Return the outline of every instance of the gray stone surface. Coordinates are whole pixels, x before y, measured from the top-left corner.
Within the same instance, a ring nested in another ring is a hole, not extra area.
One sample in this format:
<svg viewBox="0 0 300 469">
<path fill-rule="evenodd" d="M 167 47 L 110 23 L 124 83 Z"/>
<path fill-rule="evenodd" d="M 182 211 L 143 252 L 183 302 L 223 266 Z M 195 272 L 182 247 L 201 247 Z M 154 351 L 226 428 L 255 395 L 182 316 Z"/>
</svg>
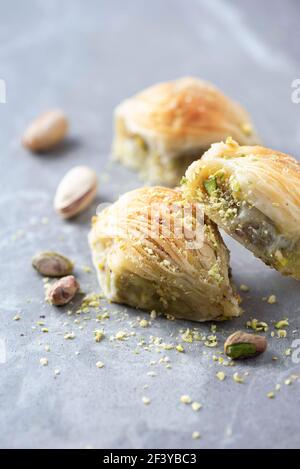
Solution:
<svg viewBox="0 0 300 469">
<path fill-rule="evenodd" d="M 246 283 L 252 288 L 250 294 L 243 294 L 245 313 L 240 320 L 219 325 L 217 334 L 221 345 L 227 334 L 245 325 L 250 316 L 268 321 L 273 331 L 272 321 L 288 315 L 290 323 L 287 339 L 270 339 L 269 351 L 262 357 L 229 369 L 213 363 L 211 356 L 215 352 L 198 343 L 186 344 L 186 353 L 147 351 L 136 345 L 142 335 L 148 340 L 151 335 L 162 337 L 168 343 L 178 337 L 180 329 L 198 325 L 179 321 L 155 320 L 147 330 L 135 329 L 138 335 L 122 343 L 110 342 L 108 337 L 121 329 L 132 330 L 128 324 L 148 315 L 128 309 L 128 320 L 124 315 L 125 308 L 114 305 L 107 306 L 112 317 L 104 323 L 107 338 L 97 345 L 93 340 L 93 331 L 98 325 L 92 310 L 90 320 L 77 324 L 62 311 L 44 304 L 42 279 L 32 270 L 30 263 L 33 254 L 40 249 L 55 249 L 75 259 L 78 276 L 85 291 L 98 290 L 95 274 L 83 273 L 82 265 L 92 265 L 86 240 L 90 220 L 98 201 L 113 201 L 120 194 L 141 184 L 133 173 L 109 163 L 113 108 L 121 99 L 155 82 L 188 74 L 203 77 L 217 84 L 229 95 L 243 103 L 252 115 L 265 144 L 299 156 L 300 132 L 300 106 L 291 102 L 291 83 L 299 74 L 299 1 L 254 1 L 244 2 L 213 0 L 96 1 L 56 0 L 0 1 L 0 78 L 5 80 L 7 88 L 7 104 L 0 104 L 0 146 L 1 150 L 0 247 L 1 268 L 0 321 L 0 346 L 6 348 L 6 362 L 0 364 L 0 444 L 1 448 L 34 447 L 83 448 L 87 446 L 121 448 L 257 448 L 299 447 L 300 407 L 299 382 L 291 386 L 283 385 L 273 401 L 265 395 L 300 367 L 283 353 L 299 335 L 299 284 L 270 270 L 234 242 L 226 238 L 231 249 L 234 276 L 237 284 Z M 70 167 L 83 163 L 95 168 L 101 180 L 98 199 L 89 212 L 70 222 L 62 222 L 52 209 L 53 194 L 61 177 Z M 65 109 L 71 120 L 71 133 L 67 142 L 54 153 L 42 156 L 31 155 L 20 146 L 20 136 L 28 122 L 39 113 L 55 106 Z M 204 404 L 198 413 L 178 402 L 183 393 Z M 230 376 L 235 372 L 249 372 L 243 385 L 235 384 Z M 167 369 L 164 364 L 149 365 L 151 360 L 157 360 L 167 354 L 173 369 Z M 275 292 L 279 300 L 277 305 L 267 305 L 261 298 Z M 40 325 L 33 329 L 42 315 L 50 333 L 42 333 Z M 228 378 L 222 383 L 215 378 L 215 372 L 223 369 Z M 63 334 L 72 330 L 77 337 L 72 341 L 63 340 Z M 46 355 L 50 361 L 48 367 L 41 367 L 38 360 Z M 190 436 L 195 429 L 201 433 L 202 439 L 195 442 Z M 145 407 L 141 401 L 143 395 L 151 397 L 151 404 Z M 104 369 L 97 369 L 95 364 L 100 359 L 106 364 Z M 199 330 L 208 332 L 210 325 L 200 325 Z M 12 318 L 19 312 L 22 319 L 16 323 Z M 156 378 L 146 375 L 151 370 L 158 372 Z M 54 368 L 60 368 L 61 374 L 55 378 Z M 43 350 L 46 343 L 51 347 L 50 353 Z M 140 348 L 140 355 L 132 353 L 135 348 Z M 279 357 L 277 362 L 271 360 L 274 354 Z"/>
</svg>

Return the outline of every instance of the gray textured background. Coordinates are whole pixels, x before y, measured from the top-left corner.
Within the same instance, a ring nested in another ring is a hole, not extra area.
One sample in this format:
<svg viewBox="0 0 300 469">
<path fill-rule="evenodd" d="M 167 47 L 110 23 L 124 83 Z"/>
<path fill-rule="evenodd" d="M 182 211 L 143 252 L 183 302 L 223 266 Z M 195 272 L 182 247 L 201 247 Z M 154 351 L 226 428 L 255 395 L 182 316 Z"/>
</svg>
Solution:
<svg viewBox="0 0 300 469">
<path fill-rule="evenodd" d="M 141 184 L 133 173 L 108 163 L 112 133 L 112 110 L 119 101 L 152 83 L 185 75 L 196 75 L 212 81 L 232 97 L 243 103 L 252 115 L 265 144 L 299 156 L 300 132 L 300 106 L 291 102 L 291 82 L 299 76 L 299 1 L 285 1 L 158 0 L 152 1 L 48 0 L 42 1 L 0 0 L 0 76 L 7 84 L 7 104 L 0 104 L 1 191 L 0 206 L 0 256 L 1 260 L 0 307 L 0 345 L 6 344 L 6 363 L 0 364 L 0 447 L 58 447 L 181 448 L 299 447 L 300 413 L 299 383 L 282 387 L 273 401 L 265 395 L 300 367 L 282 353 L 299 335 L 299 284 L 270 270 L 235 243 L 227 240 L 232 252 L 232 264 L 236 283 L 247 283 L 252 288 L 244 300 L 245 315 L 237 321 L 217 326 L 220 345 L 228 333 L 244 325 L 249 316 L 266 319 L 273 331 L 272 321 L 288 315 L 291 325 L 286 339 L 270 339 L 269 352 L 257 359 L 231 368 L 217 366 L 210 357 L 215 352 L 198 343 L 185 344 L 186 353 L 146 351 L 141 348 L 139 356 L 132 353 L 142 334 L 148 340 L 151 335 L 162 337 L 168 343 L 179 336 L 179 329 L 197 324 L 157 320 L 147 329 L 136 328 L 137 335 L 122 343 L 111 342 L 107 338 L 121 329 L 131 330 L 129 323 L 136 321 L 137 313 L 128 309 L 128 319 L 124 315 L 124 308 L 110 304 L 111 317 L 104 325 L 108 337 L 98 345 L 93 340 L 93 331 L 96 327 L 94 311 L 90 313 L 91 320 L 77 324 L 64 312 L 44 304 L 42 279 L 32 270 L 30 263 L 33 254 L 40 249 L 55 249 L 68 255 L 76 261 L 76 272 L 85 291 L 98 290 L 95 275 L 82 272 L 82 265 L 92 265 L 86 238 L 90 220 L 98 201 L 113 201 L 120 194 Z M 68 169 L 82 163 L 95 168 L 100 178 L 99 198 L 89 212 L 70 222 L 63 222 L 53 213 L 52 202 L 57 184 Z M 20 146 L 20 136 L 28 123 L 40 112 L 56 106 L 64 108 L 71 120 L 71 133 L 66 143 L 53 154 L 37 156 L 28 153 Z M 183 393 L 204 404 L 199 414 L 178 402 Z M 244 385 L 235 384 L 231 377 L 234 371 L 249 372 Z M 279 303 L 272 306 L 262 302 L 261 297 L 276 292 Z M 165 355 L 169 356 L 172 370 L 161 364 L 148 365 Z M 49 331 L 44 335 L 36 324 L 42 314 Z M 215 372 L 223 369 L 228 376 L 222 384 L 215 377 Z M 63 340 L 63 333 L 72 331 L 77 335 L 73 341 Z M 202 440 L 192 441 L 191 434 L 196 429 L 202 434 Z M 145 407 L 140 400 L 143 395 L 151 397 L 151 404 Z M 45 355 L 49 360 L 49 367 L 41 367 L 39 361 Z M 98 370 L 95 364 L 98 359 L 105 363 L 105 369 Z M 157 377 L 147 377 L 148 370 L 156 370 Z M 11 320 L 18 311 L 22 319 L 18 322 Z M 199 325 L 200 331 L 209 331 L 209 325 Z M 51 352 L 44 352 L 45 343 L 50 344 Z M 58 377 L 54 377 L 54 368 L 62 370 Z M 272 361 L 273 354 L 279 357 L 277 362 Z"/>
</svg>

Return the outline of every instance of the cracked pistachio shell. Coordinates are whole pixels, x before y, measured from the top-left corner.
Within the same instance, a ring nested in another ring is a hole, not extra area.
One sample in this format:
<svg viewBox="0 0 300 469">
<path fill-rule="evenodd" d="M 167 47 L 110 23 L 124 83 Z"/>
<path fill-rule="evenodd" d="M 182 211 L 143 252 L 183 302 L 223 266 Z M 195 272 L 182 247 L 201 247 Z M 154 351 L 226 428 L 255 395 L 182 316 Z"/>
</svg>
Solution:
<svg viewBox="0 0 300 469">
<path fill-rule="evenodd" d="M 96 195 L 98 183 L 98 179 L 95 171 L 85 166 L 77 166 L 72 169 L 64 176 L 59 185 L 56 192 L 54 203 L 55 210 L 64 218 L 70 218 L 75 216 L 87 208 L 93 201 Z"/>
<path fill-rule="evenodd" d="M 262 353 L 266 350 L 267 346 L 267 339 L 263 336 L 252 334 L 246 333 L 242 331 L 237 331 L 228 337 L 224 345 L 224 351 L 226 355 L 234 359 L 250 358 L 258 355 Z"/>
<path fill-rule="evenodd" d="M 46 299 L 52 304 L 58 306 L 64 305 L 70 302 L 73 298 L 80 287 L 78 283 L 73 275 L 68 275 L 70 276 L 63 277 L 55 282 L 48 290 Z"/>
</svg>

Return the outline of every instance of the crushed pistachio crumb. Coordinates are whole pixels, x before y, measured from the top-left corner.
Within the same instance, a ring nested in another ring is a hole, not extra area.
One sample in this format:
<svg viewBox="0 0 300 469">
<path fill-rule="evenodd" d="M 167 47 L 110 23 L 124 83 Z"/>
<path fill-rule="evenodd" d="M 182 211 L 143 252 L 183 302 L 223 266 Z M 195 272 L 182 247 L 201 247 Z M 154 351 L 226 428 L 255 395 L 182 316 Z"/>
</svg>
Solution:
<svg viewBox="0 0 300 469">
<path fill-rule="evenodd" d="M 190 396 L 188 395 L 182 395 L 180 398 L 180 402 L 184 404 L 191 404 L 192 402 L 192 400 Z"/>
<path fill-rule="evenodd" d="M 234 372 L 233 379 L 233 380 L 237 383 L 241 384 L 245 382 L 244 381 L 243 377 L 236 372 L 235 374 Z"/>
<path fill-rule="evenodd" d="M 105 312 L 100 314 L 99 313 L 96 317 L 96 321 L 98 322 L 101 321 L 105 319 L 109 319 L 110 318 L 109 313 Z"/>
<path fill-rule="evenodd" d="M 187 330 L 183 333 L 181 337 L 184 342 L 191 343 L 193 342 L 193 336 L 190 330 L 191 329 L 185 329 Z"/>
<path fill-rule="evenodd" d="M 115 336 L 115 339 L 118 340 L 126 340 L 128 337 L 128 333 L 127 333 L 124 331 L 118 331 Z"/>
<path fill-rule="evenodd" d="M 157 315 L 157 312 L 154 310 L 153 309 L 150 313 L 151 320 L 152 319 L 156 319 Z"/>
<path fill-rule="evenodd" d="M 149 405 L 151 401 L 149 397 L 143 396 L 142 399 L 143 404 L 145 405 Z"/>
<path fill-rule="evenodd" d="M 102 330 L 95 330 L 94 333 L 94 338 L 95 342 L 99 343 L 105 336 L 104 331 Z"/>
<path fill-rule="evenodd" d="M 145 320 L 147 319 L 141 319 L 139 323 L 140 327 L 145 328 L 149 326 L 149 321 Z"/>
<path fill-rule="evenodd" d="M 216 373 L 216 377 L 221 381 L 225 381 L 224 380 L 226 377 L 225 373 L 222 371 L 220 371 Z"/>
<path fill-rule="evenodd" d="M 299 379 L 299 376 L 295 374 L 292 374 L 291 376 L 284 381 L 285 385 L 290 385 L 292 384 Z"/>
<path fill-rule="evenodd" d="M 208 337 L 207 335 L 207 340 L 204 341 L 204 345 L 208 347 L 216 347 L 218 345 L 217 338 L 215 335 L 209 335 Z"/>
<path fill-rule="evenodd" d="M 282 329 L 289 326 L 289 322 L 288 319 L 284 319 L 279 321 L 275 324 L 275 328 L 278 329 Z"/>
<path fill-rule="evenodd" d="M 247 321 L 246 325 L 248 326 L 246 327 L 253 329 L 254 331 L 261 332 L 261 331 L 266 332 L 268 331 L 268 325 L 266 322 L 260 321 L 259 321 L 255 318 L 250 321 Z"/>
<path fill-rule="evenodd" d="M 279 338 L 286 338 L 287 336 L 287 331 L 283 329 L 279 329 L 277 332 L 278 339 Z"/>
<path fill-rule="evenodd" d="M 64 339 L 67 340 L 73 340 L 75 337 L 75 335 L 72 331 L 71 333 L 67 333 L 64 335 Z"/>
<path fill-rule="evenodd" d="M 184 352 L 184 349 L 182 345 L 180 344 L 179 343 L 176 347 L 176 350 L 179 352 Z"/>
<path fill-rule="evenodd" d="M 202 408 L 202 404 L 198 403 L 200 402 L 194 401 L 196 402 L 192 402 L 191 406 L 192 410 L 196 412 L 200 410 Z"/>
<path fill-rule="evenodd" d="M 41 359 L 40 357 L 40 365 L 43 366 L 47 366 L 48 364 L 48 359 L 46 357 L 42 357 Z"/>
<path fill-rule="evenodd" d="M 277 299 L 276 295 L 272 294 L 274 295 L 270 295 L 267 300 L 268 304 L 273 304 L 277 303 Z"/>
</svg>

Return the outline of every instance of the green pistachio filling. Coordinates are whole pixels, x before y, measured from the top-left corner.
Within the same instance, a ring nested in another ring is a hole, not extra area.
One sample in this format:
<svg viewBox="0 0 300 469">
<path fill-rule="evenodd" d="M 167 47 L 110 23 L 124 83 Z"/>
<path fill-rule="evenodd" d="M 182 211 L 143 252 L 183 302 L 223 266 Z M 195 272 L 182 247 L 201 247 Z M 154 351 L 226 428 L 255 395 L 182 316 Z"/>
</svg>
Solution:
<svg viewBox="0 0 300 469">
<path fill-rule="evenodd" d="M 210 195 L 211 195 L 216 191 L 218 187 L 217 184 L 217 180 L 216 176 L 211 176 L 211 177 L 207 179 L 204 183 L 204 188 L 205 186 L 206 192 Z"/>
<path fill-rule="evenodd" d="M 241 197 L 241 189 L 239 184 L 234 177 L 226 178 L 219 171 L 204 181 L 204 186 L 206 193 L 212 218 L 220 221 L 225 229 L 245 244 L 255 253 L 260 257 L 264 258 L 265 262 L 272 264 L 279 267 L 286 267 L 289 263 L 293 261 L 293 253 L 296 245 L 281 234 L 270 218 L 265 215 L 255 207 L 251 205 Z"/>
</svg>

